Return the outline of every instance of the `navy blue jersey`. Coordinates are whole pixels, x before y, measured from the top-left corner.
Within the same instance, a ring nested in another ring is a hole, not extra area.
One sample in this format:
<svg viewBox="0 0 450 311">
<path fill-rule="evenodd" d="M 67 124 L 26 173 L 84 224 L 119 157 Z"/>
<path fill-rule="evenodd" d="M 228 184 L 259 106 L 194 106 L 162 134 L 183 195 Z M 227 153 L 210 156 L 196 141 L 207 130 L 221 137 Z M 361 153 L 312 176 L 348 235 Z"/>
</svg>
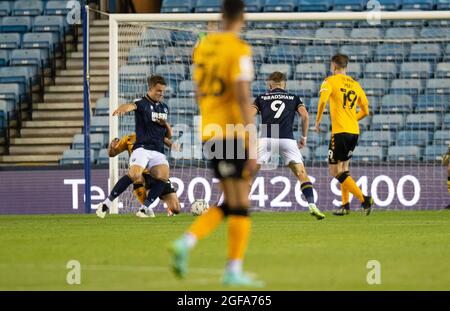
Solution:
<svg viewBox="0 0 450 311">
<path fill-rule="evenodd" d="M 152 101 L 147 95 L 144 97 L 134 102 L 137 107 L 135 113 L 136 141 L 132 150 L 142 147 L 148 150 L 153 150 L 164 154 L 164 138 L 166 134 L 166 128 L 155 121 L 158 119 L 163 119 L 167 120 L 168 111 L 168 106 L 163 103 Z"/>
<path fill-rule="evenodd" d="M 298 108 L 303 105 L 303 101 L 297 96 L 289 93 L 282 89 L 277 88 L 258 96 L 255 100 L 254 106 L 261 115 L 261 124 L 267 126 L 267 131 L 263 130 L 260 136 L 264 137 L 280 138 L 294 139 L 293 130 L 294 119 Z M 279 124 L 279 134 L 277 137 L 276 133 L 272 133 L 270 124 Z"/>
</svg>

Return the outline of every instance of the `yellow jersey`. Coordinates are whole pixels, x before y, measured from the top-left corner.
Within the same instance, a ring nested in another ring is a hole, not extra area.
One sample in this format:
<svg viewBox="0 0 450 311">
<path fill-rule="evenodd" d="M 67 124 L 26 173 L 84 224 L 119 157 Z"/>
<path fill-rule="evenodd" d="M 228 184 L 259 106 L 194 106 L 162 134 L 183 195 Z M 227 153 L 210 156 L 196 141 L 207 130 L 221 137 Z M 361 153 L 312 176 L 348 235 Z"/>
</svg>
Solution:
<svg viewBox="0 0 450 311">
<path fill-rule="evenodd" d="M 344 133 L 359 134 L 359 128 L 356 107 L 362 108 L 368 112 L 368 106 L 369 104 L 365 93 L 359 83 L 349 76 L 341 74 L 336 74 L 325 79 L 321 86 L 317 117 L 316 121 L 320 121 L 325 107 L 328 100 L 330 101 L 330 115 L 333 134 L 340 133 Z"/>
<path fill-rule="evenodd" d="M 193 59 L 194 67 L 193 78 L 197 87 L 197 99 L 202 119 L 201 122 L 202 140 L 205 141 L 212 138 L 236 138 L 236 133 L 227 133 L 226 128 L 227 123 L 235 125 L 243 124 L 243 118 L 236 94 L 235 85 L 236 81 L 252 81 L 254 76 L 253 65 L 250 46 L 238 37 L 237 33 L 225 32 L 209 34 L 200 41 L 193 54 Z"/>
</svg>

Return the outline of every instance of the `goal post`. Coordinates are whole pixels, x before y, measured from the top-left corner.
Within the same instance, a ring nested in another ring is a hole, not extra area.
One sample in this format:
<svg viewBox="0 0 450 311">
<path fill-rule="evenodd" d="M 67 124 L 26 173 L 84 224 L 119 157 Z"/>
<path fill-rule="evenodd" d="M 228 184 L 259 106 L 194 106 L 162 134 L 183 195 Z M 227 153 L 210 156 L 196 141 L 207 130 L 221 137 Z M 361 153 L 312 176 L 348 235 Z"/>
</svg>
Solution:
<svg viewBox="0 0 450 311">
<path fill-rule="evenodd" d="M 172 41 L 161 38 L 143 38 L 144 33 L 149 29 L 167 30 L 173 33 L 187 33 L 189 41 L 200 32 L 208 31 L 207 26 L 196 28 L 195 23 L 219 22 L 222 14 L 109 14 L 109 100 L 110 106 L 109 129 L 110 140 L 121 135 L 124 129 L 130 129 L 130 120 L 124 121 L 116 117 L 111 117 L 111 113 L 118 107 L 120 100 L 131 100 L 133 94 L 137 97 L 146 94 L 141 80 L 134 76 L 128 77 L 126 82 L 121 80 L 121 68 L 129 63 L 129 49 L 141 47 L 141 41 L 147 39 L 145 47 L 150 51 L 155 47 L 159 48 L 158 44 L 159 40 L 165 41 L 167 53 L 172 53 L 178 47 L 192 48 L 192 44 L 172 45 Z M 246 30 L 264 30 L 257 24 L 271 22 L 288 24 L 292 23 L 315 22 L 323 23 L 337 21 L 367 22 L 369 24 L 374 21 L 450 21 L 450 11 L 400 11 L 392 12 L 382 11 L 378 12 L 368 11 L 362 12 L 292 13 L 249 13 L 244 15 L 248 26 Z M 397 194 L 398 206 L 409 207 L 401 202 L 413 202 L 417 192 L 415 179 L 408 179 L 408 170 L 414 171 L 419 165 L 415 162 L 389 160 L 385 153 L 382 160 L 375 164 L 371 159 L 360 162 L 354 161 L 354 166 L 360 174 L 363 170 L 358 170 L 360 164 L 368 170 L 373 169 L 379 173 L 376 177 L 372 176 L 373 182 L 370 186 L 367 182 L 363 188 L 367 191 L 373 191 L 377 185 L 385 183 L 383 187 L 391 191 L 392 187 L 398 190 L 400 186 L 409 185 L 408 191 Z M 309 32 L 299 38 L 292 35 L 281 35 L 263 31 L 259 34 L 252 33 L 254 39 L 259 37 L 262 41 L 267 40 L 275 42 L 280 39 L 287 40 L 305 40 L 311 44 L 322 44 L 331 50 L 336 50 L 347 43 L 370 43 L 374 49 L 385 40 L 384 37 L 378 38 L 317 38 Z M 162 55 L 158 56 L 150 54 L 141 56 L 147 61 L 132 63 L 137 67 L 142 66 L 138 74 L 154 73 L 156 67 L 169 64 L 173 61 L 184 66 L 188 73 L 192 64 L 188 57 L 184 55 L 164 55 L 165 51 L 161 51 Z M 284 205 L 288 211 L 288 206 L 280 195 L 287 192 L 286 180 L 273 175 L 270 183 L 277 189 L 273 190 L 273 194 L 276 198 L 275 206 L 281 208 L 272 210 L 282 210 Z M 450 36 L 437 36 L 439 37 L 424 39 L 407 37 L 403 38 L 396 38 L 386 42 L 397 42 L 410 48 L 411 43 L 418 42 L 437 43 L 441 46 L 450 42 Z M 126 168 L 127 163 L 117 157 L 110 159 L 109 173 L 110 190 Z M 314 169 L 309 170 L 310 176 L 314 173 L 323 175 L 323 180 L 332 178 L 325 177 L 326 162 L 315 163 L 313 159 L 315 154 L 319 154 L 318 147 L 326 146 L 324 138 L 307 160 L 307 170 L 309 162 Z M 205 174 L 199 160 L 197 166 L 183 157 L 178 162 L 183 173 L 195 179 L 196 173 Z M 170 92 L 178 93 L 175 99 L 180 99 L 189 109 L 193 97 L 186 94 L 180 97 L 180 85 L 187 86 L 182 80 L 189 80 L 186 72 L 186 79 L 182 78 L 175 82 L 175 89 Z M 433 170 L 423 169 L 423 174 L 432 174 L 426 177 L 427 181 L 444 178 L 444 169 L 440 171 L 438 161 L 434 161 L 430 166 Z M 441 200 L 432 200 L 438 195 L 436 187 L 424 184 L 419 191 L 430 191 L 431 202 L 423 208 L 437 208 Z M 382 166 L 386 167 L 388 172 L 390 167 L 400 166 L 405 174 L 391 181 L 383 179 L 385 175 Z M 182 185 L 183 189 L 186 193 L 183 197 L 186 202 L 190 202 L 197 191 L 195 185 Z M 321 195 L 331 189 L 337 198 L 338 191 L 336 184 L 327 184 L 317 185 L 316 189 Z M 290 63 L 291 70 L 299 63 L 288 58 L 287 62 L 277 61 L 272 64 L 279 64 Z M 391 92 L 382 90 L 374 96 L 381 102 L 382 94 L 387 95 Z M 316 79 L 310 84 L 316 87 L 326 76 L 324 72 L 322 77 Z M 277 46 L 259 42 L 256 46 L 263 45 L 266 54 L 272 46 Z M 256 179 L 252 191 L 260 191 L 260 180 Z M 114 201 L 111 213 L 118 213 L 118 199 Z M 305 96 L 309 100 L 317 97 L 316 89 Z M 264 201 L 264 190 L 263 193 L 253 194 L 254 198 Z M 408 60 L 405 56 L 400 56 L 400 63 L 395 64 L 396 68 Z M 319 58 L 312 58 L 311 63 L 329 63 Z M 177 109 L 177 121 L 182 119 L 183 109 Z M 398 72 L 396 77 L 386 78 L 389 83 L 396 78 L 402 78 Z M 257 72 L 257 81 L 262 81 L 266 78 Z M 387 198 L 377 198 L 379 202 L 388 202 L 390 194 Z M 407 92 L 403 95 L 416 99 L 416 95 Z M 359 77 L 363 79 L 376 76 L 366 76 L 364 71 Z M 203 193 L 211 195 L 211 189 L 203 189 Z M 406 111 L 401 111 L 402 119 L 406 119 Z M 392 131 L 393 136 L 398 137 L 398 132 Z M 289 184 L 289 189 L 294 190 L 294 185 Z M 383 152 L 387 153 L 387 147 L 383 146 Z M 422 155 L 425 146 L 420 146 Z M 386 114 L 398 115 L 392 111 Z M 363 177 L 358 183 L 365 183 Z M 373 28 L 384 27 L 377 24 Z M 363 29 L 372 29 L 369 25 Z M 167 74 L 176 75 L 175 71 Z M 414 204 L 425 204 L 421 201 Z M 265 64 L 261 61 L 257 66 Z M 426 82 L 428 77 L 420 81 Z M 297 198 L 297 202 L 301 202 L 301 198 Z M 181 131 L 181 137 L 186 134 Z M 304 78 L 309 81 L 311 77 Z M 205 182 L 197 180 L 200 184 Z M 291 71 L 291 77 L 295 76 Z M 298 81 L 303 79 L 299 76 Z M 278 184 L 283 186 L 274 186 Z"/>
</svg>

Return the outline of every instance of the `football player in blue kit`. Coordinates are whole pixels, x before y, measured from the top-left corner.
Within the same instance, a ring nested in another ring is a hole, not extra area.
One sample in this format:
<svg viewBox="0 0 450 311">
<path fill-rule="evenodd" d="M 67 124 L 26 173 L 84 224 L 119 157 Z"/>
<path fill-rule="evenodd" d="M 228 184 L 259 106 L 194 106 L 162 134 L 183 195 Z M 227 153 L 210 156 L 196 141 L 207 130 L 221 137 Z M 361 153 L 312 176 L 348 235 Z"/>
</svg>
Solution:
<svg viewBox="0 0 450 311">
<path fill-rule="evenodd" d="M 258 96 L 253 104 L 254 114 L 260 113 L 262 126 L 261 137 L 258 141 L 257 162 L 260 168 L 262 164 L 267 164 L 274 153 L 279 152 L 284 162 L 301 182 L 301 189 L 307 201 L 310 214 L 320 220 L 326 217 L 314 203 L 313 186 L 308 176 L 304 166 L 302 155 L 299 148 L 306 147 L 308 127 L 308 113 L 302 100 L 297 96 L 289 93 L 285 90 L 286 86 L 286 75 L 280 72 L 273 72 L 268 79 L 269 91 Z M 298 112 L 302 120 L 302 136 L 298 144 L 294 139 L 293 130 L 294 120 Z"/>
</svg>

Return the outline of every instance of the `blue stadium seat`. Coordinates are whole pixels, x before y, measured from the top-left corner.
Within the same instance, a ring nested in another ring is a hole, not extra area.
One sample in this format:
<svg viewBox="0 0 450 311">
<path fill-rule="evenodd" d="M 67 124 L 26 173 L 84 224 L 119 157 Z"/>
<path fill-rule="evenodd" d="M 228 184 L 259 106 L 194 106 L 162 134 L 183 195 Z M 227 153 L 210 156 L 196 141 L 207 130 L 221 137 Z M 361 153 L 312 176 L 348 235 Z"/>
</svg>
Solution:
<svg viewBox="0 0 450 311">
<path fill-rule="evenodd" d="M 61 159 L 60 162 L 61 165 L 68 165 L 83 164 L 84 162 L 84 150 L 66 149 L 68 150 L 65 150 Z M 95 162 L 94 150 L 90 149 L 90 158 L 91 164 Z"/>
<path fill-rule="evenodd" d="M 262 64 L 259 70 L 260 78 L 266 79 L 269 75 L 275 71 L 278 71 L 284 73 L 289 78 L 290 78 L 292 74 L 292 70 L 291 65 L 287 64 Z"/>
<path fill-rule="evenodd" d="M 288 45 L 283 46 L 277 45 L 279 46 L 273 46 L 269 51 L 268 55 L 268 59 L 270 63 L 294 63 L 298 62 L 301 57 L 302 53 L 300 48 L 296 46 Z"/>
<path fill-rule="evenodd" d="M 433 144 L 436 145 L 443 145 L 448 146 L 450 143 L 450 131 L 444 130 L 437 130 L 434 134 L 433 140 Z"/>
<path fill-rule="evenodd" d="M 161 13 L 191 13 L 193 10 L 195 6 L 195 0 L 164 0 L 162 4 Z"/>
<path fill-rule="evenodd" d="M 44 12 L 45 15 L 67 15 L 72 8 L 70 5 L 68 8 L 68 2 L 66 1 L 47 1 Z"/>
<path fill-rule="evenodd" d="M 252 53 L 253 61 L 257 63 L 264 63 L 266 59 L 266 48 L 263 46 L 255 46 L 253 47 L 252 48 Z"/>
<path fill-rule="evenodd" d="M 182 64 L 170 64 L 166 65 L 160 65 L 156 67 L 156 74 L 162 75 L 165 78 L 170 81 L 172 81 L 176 82 L 184 79 L 186 75 L 186 69 L 184 65 Z"/>
<path fill-rule="evenodd" d="M 327 162 L 328 160 L 328 146 L 324 145 L 317 147 L 314 152 L 314 161 L 321 162 Z"/>
<path fill-rule="evenodd" d="M 90 132 L 93 133 L 108 133 L 109 131 L 109 116 L 93 116 L 91 119 L 91 127 Z"/>
<path fill-rule="evenodd" d="M 294 45 L 298 47 L 300 45 L 305 45 L 308 39 L 309 40 L 313 40 L 314 38 L 314 30 L 310 29 L 286 29 L 282 31 L 280 36 L 278 36 L 278 40 L 279 44 L 292 45 Z"/>
<path fill-rule="evenodd" d="M 13 65 L 31 65 L 39 67 L 46 67 L 48 63 L 48 53 L 46 50 L 38 49 L 16 49 L 12 51 L 10 63 Z"/>
<path fill-rule="evenodd" d="M 362 146 L 378 146 L 387 147 L 394 144 L 395 140 L 395 136 L 393 132 L 387 131 L 364 131 L 361 135 L 359 140 L 359 144 Z"/>
<path fill-rule="evenodd" d="M 99 153 L 97 160 L 97 164 L 101 165 L 102 164 L 109 164 L 109 159 L 108 150 L 105 148 L 100 150 Z"/>
<path fill-rule="evenodd" d="M 384 148 L 377 146 L 357 146 L 353 152 L 352 161 L 359 162 L 374 162 L 383 161 L 386 153 Z"/>
<path fill-rule="evenodd" d="M 403 62 L 400 67 L 400 77 L 403 78 L 407 79 L 414 78 L 429 78 L 432 74 L 432 67 L 430 63 L 428 62 Z"/>
<path fill-rule="evenodd" d="M 20 84 L 16 83 L 0 83 L 0 99 L 5 100 L 9 100 L 15 102 L 19 102 L 20 98 L 23 93 L 23 91 Z"/>
<path fill-rule="evenodd" d="M 195 86 L 194 81 L 186 80 L 180 82 L 179 87 L 178 96 L 183 97 L 194 97 L 195 95 Z"/>
<path fill-rule="evenodd" d="M 366 5 L 366 1 L 362 0 L 335 0 L 334 3 L 333 10 L 338 11 L 363 11 Z"/>
<path fill-rule="evenodd" d="M 356 28 L 351 31 L 350 36 L 351 38 L 356 39 L 379 39 L 383 38 L 383 34 L 381 29 L 377 28 Z"/>
<path fill-rule="evenodd" d="M 401 0 L 379 0 L 380 4 L 380 9 L 384 11 L 395 11 L 399 10 L 402 2 Z"/>
<path fill-rule="evenodd" d="M 447 44 L 445 47 L 445 49 L 443 57 L 443 61 L 450 61 L 450 44 Z"/>
<path fill-rule="evenodd" d="M 197 42 L 198 41 L 198 37 L 195 33 L 188 31 L 176 31 L 172 33 L 172 38 L 175 43 L 176 46 L 187 46 L 192 48 Z"/>
<path fill-rule="evenodd" d="M 309 99 L 307 98 L 303 99 L 306 106 L 307 111 L 311 114 L 312 113 L 316 114 L 317 112 L 319 97 L 313 97 Z M 325 113 L 327 113 L 328 109 L 328 107 L 325 108 Z"/>
<path fill-rule="evenodd" d="M 43 2 L 34 0 L 33 1 L 27 0 L 19 0 L 14 2 L 14 5 L 12 11 L 12 15 L 20 16 L 23 15 L 30 16 L 34 16 L 41 15 L 43 11 Z"/>
<path fill-rule="evenodd" d="M 444 117 L 443 127 L 441 128 L 446 129 L 450 129 L 450 113 L 446 113 Z"/>
<path fill-rule="evenodd" d="M 411 96 L 407 95 L 388 94 L 390 95 L 387 95 L 383 96 L 382 101 L 380 113 L 402 113 L 411 112 L 413 107 L 413 101 Z"/>
<path fill-rule="evenodd" d="M 401 114 L 377 114 L 373 116 L 372 121 L 372 125 L 371 129 L 374 130 L 390 130 L 394 131 L 402 129 L 404 127 L 405 119 L 403 115 Z"/>
<path fill-rule="evenodd" d="M 48 49 L 48 50 L 52 56 L 58 44 L 58 39 L 55 33 L 49 32 L 42 32 L 38 33 L 27 33 L 23 35 L 22 48 L 33 49 L 37 48 L 42 49 Z"/>
<path fill-rule="evenodd" d="M 426 113 L 424 114 L 411 114 L 407 115 L 406 120 L 406 128 L 412 130 L 433 130 L 437 129 L 440 123 L 438 115 L 433 113 Z"/>
<path fill-rule="evenodd" d="M 10 114 L 10 116 L 14 116 L 15 112 L 16 106 L 14 102 L 10 100 L 0 100 L 0 118 L 4 119 L 2 120 L 5 121 L 6 121 L 7 115 L 9 112 Z M 4 124 L 5 125 L 6 122 L 4 122 Z M 0 127 L 1 129 L 1 125 Z"/>
<path fill-rule="evenodd" d="M 407 131 L 401 131 L 397 133 L 396 141 L 396 145 L 399 146 L 418 146 L 422 147 L 429 144 L 432 140 L 433 133 L 432 132 L 424 131 L 411 131 L 405 130 Z"/>
<path fill-rule="evenodd" d="M 296 8 L 298 3 L 294 0 L 266 0 L 263 10 L 265 11 L 263 12 L 293 12 Z"/>
<path fill-rule="evenodd" d="M 440 38 L 448 38 L 450 35 L 450 29 L 446 27 L 424 27 L 420 33 L 420 37 L 429 39 Z"/>
<path fill-rule="evenodd" d="M 413 79 L 396 79 L 392 81 L 390 91 L 391 94 L 403 94 L 415 96 L 420 94 L 423 88 L 423 85 L 421 80 Z"/>
<path fill-rule="evenodd" d="M 127 81 L 136 83 L 145 83 L 147 78 L 151 75 L 151 70 L 150 66 L 134 65 L 125 65 L 121 67 L 120 66 L 119 72 L 120 80 L 127 82 Z"/>
<path fill-rule="evenodd" d="M 310 147 L 314 147 L 313 148 L 321 145 L 324 144 L 325 140 L 325 136 L 323 134 L 310 130 L 307 135 L 308 139 L 307 143 Z M 297 131 L 294 132 L 294 139 L 298 140 L 297 141 L 301 138 L 302 134 L 302 131 L 300 126 Z"/>
<path fill-rule="evenodd" d="M 388 148 L 388 152 L 387 159 L 389 161 L 419 161 L 421 158 L 421 151 L 419 147 L 415 146 L 392 146 Z"/>
<path fill-rule="evenodd" d="M 402 7 L 403 10 L 432 10 L 434 5 L 434 0 L 403 0 Z"/>
<path fill-rule="evenodd" d="M 415 28 L 421 27 L 424 25 L 424 21 L 422 20 L 397 20 L 392 22 L 392 26 L 397 27 L 417 27 Z"/>
<path fill-rule="evenodd" d="M 132 47 L 130 50 L 128 58 L 128 64 L 136 64 L 159 63 L 163 54 L 162 54 L 160 49 L 157 47 Z"/>
<path fill-rule="evenodd" d="M 268 91 L 268 89 L 267 82 L 263 80 L 255 80 L 257 81 L 253 81 L 251 87 L 253 95 L 253 96 L 257 96 Z"/>
<path fill-rule="evenodd" d="M 298 11 L 303 12 L 325 12 L 329 11 L 332 5 L 333 1 L 331 0 L 298 0 Z"/>
<path fill-rule="evenodd" d="M 321 121 L 320 128 L 322 132 L 329 132 L 331 129 L 331 122 L 330 117 L 328 114 L 324 114 L 322 117 Z M 309 113 L 309 120 L 316 120 L 316 115 L 311 113 L 310 115 Z M 328 143 L 330 139 L 328 135 L 326 138 L 326 143 Z"/>
<path fill-rule="evenodd" d="M 410 49 L 406 46 L 401 44 L 391 43 L 387 43 L 385 44 L 379 44 L 376 48 L 374 59 L 376 61 L 403 61 L 408 53 Z"/>
<path fill-rule="evenodd" d="M 450 97 L 446 95 L 439 95 L 433 94 L 431 95 L 427 94 L 425 95 L 419 95 L 417 102 L 415 111 L 418 113 L 433 112 L 444 113 L 449 110 Z"/>
<path fill-rule="evenodd" d="M 245 0 L 245 11 L 248 12 L 260 12 L 262 9 L 264 4 L 264 0 Z"/>
<path fill-rule="evenodd" d="M 302 61 L 307 62 L 329 62 L 332 56 L 336 54 L 336 47 L 332 46 L 306 46 L 302 60 Z"/>
<path fill-rule="evenodd" d="M 10 51 L 6 50 L 0 50 L 0 67 L 4 66 L 8 66 L 9 65 L 10 57 Z M 0 45 L 1 47 L 1 43 Z"/>
<path fill-rule="evenodd" d="M 1 28 L 1 32 L 16 32 L 23 33 L 31 31 L 32 21 L 31 17 L 27 16 L 7 16 L 2 18 Z"/>
<path fill-rule="evenodd" d="M 287 81 L 286 89 L 290 92 L 295 94 L 301 97 L 310 97 L 316 95 L 318 91 L 318 87 L 315 81 L 307 80 L 291 80 Z"/>
<path fill-rule="evenodd" d="M 92 149 L 98 150 L 104 147 L 105 143 L 105 135 L 100 133 L 96 133 L 98 134 L 90 134 L 90 145 Z M 73 150 L 74 149 L 84 149 L 84 134 L 76 134 L 74 137 L 72 145 Z"/>
<path fill-rule="evenodd" d="M 181 114 L 195 115 L 198 114 L 198 106 L 194 98 L 173 98 L 168 101 L 168 105 L 170 110 L 170 113 Z"/>
<path fill-rule="evenodd" d="M 423 158 L 424 161 L 436 161 L 441 162 L 444 154 L 446 154 L 448 150 L 448 145 L 431 145 L 426 147 L 424 151 Z"/>
<path fill-rule="evenodd" d="M 385 35 L 385 39 L 413 39 L 417 38 L 419 33 L 417 28 L 411 27 L 391 27 L 393 28 L 388 28 Z"/>
<path fill-rule="evenodd" d="M 21 39 L 21 35 L 18 33 L 0 33 L 0 48 L 3 49 L 19 49 L 22 43 Z"/>
<path fill-rule="evenodd" d="M 141 35 L 140 40 L 142 46 L 149 46 L 162 47 L 168 45 L 172 42 L 172 34 L 170 30 L 164 29 L 155 29 L 149 28 Z"/>
<path fill-rule="evenodd" d="M 269 30 L 256 29 L 254 30 L 250 30 L 243 33 L 243 37 L 250 45 L 254 46 L 261 45 L 268 46 L 272 46 L 276 41 L 276 32 L 273 30 L 267 29 Z"/>
<path fill-rule="evenodd" d="M 426 91 L 424 91 L 428 94 L 450 94 L 450 79 L 428 79 L 426 85 Z"/>
<path fill-rule="evenodd" d="M 96 102 L 95 111 L 95 115 L 98 116 L 108 116 L 109 114 L 109 98 L 107 97 L 102 97 L 104 98 L 99 98 Z"/>
<path fill-rule="evenodd" d="M 369 61 L 372 57 L 373 52 L 373 48 L 366 45 L 359 45 L 354 44 L 356 45 L 343 45 L 340 50 L 340 53 L 347 55 L 351 61 L 356 61 L 365 62 Z"/>
<path fill-rule="evenodd" d="M 368 78 L 364 78 L 359 81 L 362 87 L 365 91 L 367 95 L 380 96 L 384 95 L 388 89 L 388 81 L 381 79 Z"/>
<path fill-rule="evenodd" d="M 322 44 L 324 43 L 328 44 L 337 42 L 334 40 L 344 39 L 348 38 L 348 33 L 345 29 L 339 28 L 321 28 L 317 30 L 315 34 L 316 44 Z"/>
<path fill-rule="evenodd" d="M 323 25 L 324 28 L 342 28 L 351 29 L 355 27 L 355 22 L 353 21 L 325 21 Z"/>
<path fill-rule="evenodd" d="M 381 102 L 380 97 L 374 96 L 367 96 L 367 98 L 369 102 L 369 108 L 371 111 L 372 112 L 378 112 L 381 106 Z M 364 119 L 363 119 L 364 121 L 367 117 Z"/>
<path fill-rule="evenodd" d="M 37 75 L 37 71 L 35 67 L 27 66 L 13 66 L 9 67 L 4 67 L 0 68 L 0 83 L 18 83 L 21 85 L 21 89 L 26 92 L 30 90 L 32 85 L 36 85 L 38 82 Z"/>
<path fill-rule="evenodd" d="M 323 79 L 326 77 L 327 69 L 326 65 L 323 63 L 304 63 L 296 66 L 294 78 L 298 80 L 305 79 L 309 79 L 318 80 Z"/>
<path fill-rule="evenodd" d="M 164 50 L 163 57 L 163 61 L 166 63 L 191 63 L 192 53 L 192 48 L 190 47 L 169 47 Z"/>
<path fill-rule="evenodd" d="M 271 21 L 260 21 L 258 22 L 249 22 L 247 27 L 250 29 L 260 29 L 265 30 L 269 29 L 279 31 L 283 31 L 281 30 L 287 29 L 287 22 Z"/>
<path fill-rule="evenodd" d="M 63 32 L 67 27 L 67 23 L 64 17 L 62 16 L 36 16 L 33 21 L 33 32 L 57 32 L 59 33 L 61 38 L 62 38 L 64 32 Z"/>
<path fill-rule="evenodd" d="M 348 75 L 355 79 L 359 79 L 362 75 L 363 71 L 362 68 L 362 64 L 357 62 L 350 62 L 347 67 L 347 69 L 346 71 Z"/>
<path fill-rule="evenodd" d="M 441 55 L 441 49 L 439 45 L 440 44 L 414 44 L 411 46 L 411 50 L 409 58 L 410 61 L 432 61 L 436 62 L 439 58 Z"/>
<path fill-rule="evenodd" d="M 450 10 L 450 0 L 436 0 L 436 10 Z"/>
<path fill-rule="evenodd" d="M 388 62 L 374 62 L 372 63 L 367 63 L 365 67 L 365 71 L 364 76 L 367 78 L 378 78 L 391 79 L 396 77 L 397 73 L 397 68 L 396 64 Z"/>
<path fill-rule="evenodd" d="M 0 17 L 5 16 L 11 15 L 10 14 L 11 10 L 11 6 L 9 2 L 5 1 L 0 1 Z"/>
<path fill-rule="evenodd" d="M 450 78 L 450 62 L 441 62 L 443 63 L 438 63 L 436 67 L 435 74 L 436 78 Z"/>
<path fill-rule="evenodd" d="M 314 30 L 322 26 L 322 22 L 318 21 L 298 21 L 296 22 L 289 22 L 287 25 L 288 29 L 309 29 Z M 319 0 L 319 1 L 323 1 L 324 0 Z"/>
<path fill-rule="evenodd" d="M 221 11 L 221 7 L 222 1 L 218 0 L 197 0 L 197 3 L 195 8 L 195 12 L 198 13 L 216 13 Z"/>
</svg>

